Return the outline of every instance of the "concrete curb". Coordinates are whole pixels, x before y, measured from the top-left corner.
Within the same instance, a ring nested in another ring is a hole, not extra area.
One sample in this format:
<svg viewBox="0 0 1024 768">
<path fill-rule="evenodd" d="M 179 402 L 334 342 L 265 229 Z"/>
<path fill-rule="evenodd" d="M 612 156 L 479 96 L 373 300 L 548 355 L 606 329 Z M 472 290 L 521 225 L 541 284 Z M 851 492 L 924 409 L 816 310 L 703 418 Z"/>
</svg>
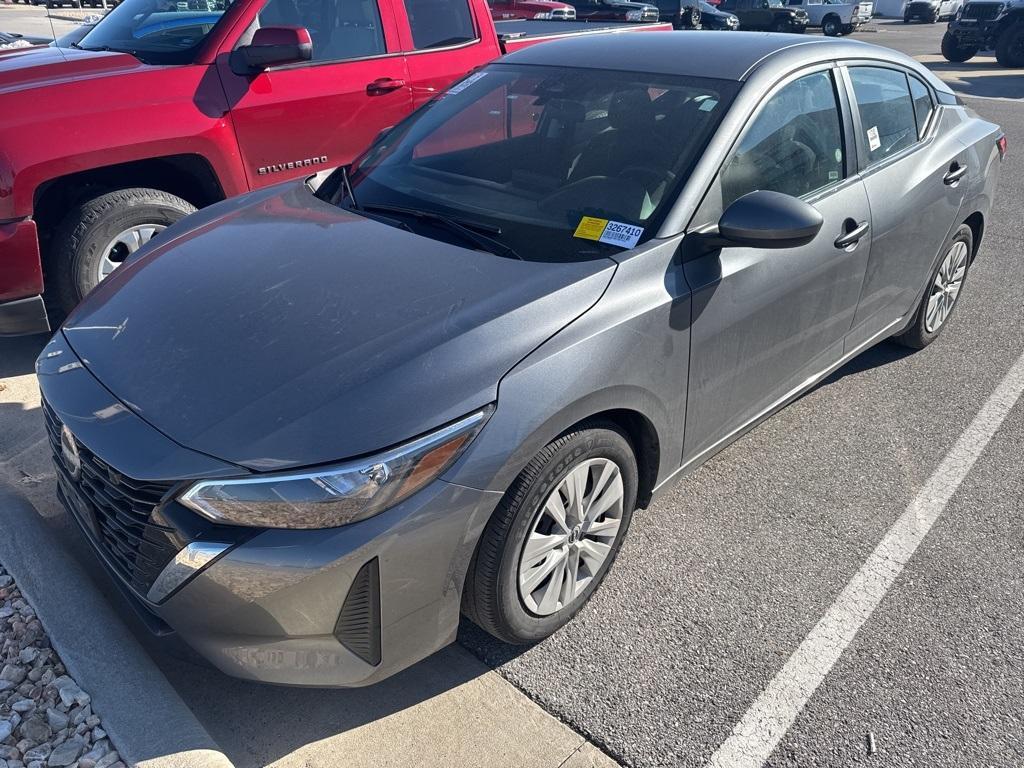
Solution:
<svg viewBox="0 0 1024 768">
<path fill-rule="evenodd" d="M 94 708 L 102 717 L 104 726 L 125 761 L 141 768 L 234 768 L 232 764 L 156 667 L 87 575 L 30 504 L 10 488 L 0 485 L 0 559 L 38 614 L 53 645 L 76 682 L 91 695 Z"/>
</svg>

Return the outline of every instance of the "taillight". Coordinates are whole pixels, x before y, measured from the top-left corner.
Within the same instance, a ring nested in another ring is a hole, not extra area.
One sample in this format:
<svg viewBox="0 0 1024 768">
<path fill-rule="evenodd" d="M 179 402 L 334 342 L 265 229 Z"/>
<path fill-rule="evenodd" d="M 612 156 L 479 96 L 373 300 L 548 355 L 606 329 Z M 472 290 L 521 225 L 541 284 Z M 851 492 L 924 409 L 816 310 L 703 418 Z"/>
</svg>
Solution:
<svg viewBox="0 0 1024 768">
<path fill-rule="evenodd" d="M 1004 159 L 1007 153 L 1008 143 L 1005 134 L 999 137 L 996 142 L 1000 157 L 1001 160 Z"/>
</svg>

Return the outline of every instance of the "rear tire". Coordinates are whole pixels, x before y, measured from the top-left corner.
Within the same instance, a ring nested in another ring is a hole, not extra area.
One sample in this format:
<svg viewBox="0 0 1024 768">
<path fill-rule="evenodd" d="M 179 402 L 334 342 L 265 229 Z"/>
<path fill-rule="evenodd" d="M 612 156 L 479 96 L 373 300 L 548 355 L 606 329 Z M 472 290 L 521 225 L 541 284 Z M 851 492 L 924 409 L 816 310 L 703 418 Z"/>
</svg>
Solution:
<svg viewBox="0 0 1024 768">
<path fill-rule="evenodd" d="M 1007 28 L 1000 34 L 995 47 L 995 53 L 997 61 L 1001 66 L 1009 68 L 1017 68 L 1024 67 L 1024 22 L 1018 21 Z"/>
<path fill-rule="evenodd" d="M 108 256 L 110 247 L 120 234 L 139 228 L 139 245 L 196 209 L 187 201 L 163 191 L 144 188 L 129 188 L 100 195 L 74 206 L 58 226 L 52 239 L 54 245 L 47 264 L 47 274 L 55 293 L 54 297 L 64 312 L 70 312 L 79 301 L 100 282 L 101 265 Z M 129 255 L 135 249 L 114 246 L 113 260 Z"/>
<path fill-rule="evenodd" d="M 611 423 L 596 423 L 575 428 L 549 444 L 527 465 L 512 484 L 485 527 L 466 578 L 462 609 L 477 625 L 500 640 L 513 644 L 529 644 L 545 639 L 564 625 L 580 610 L 600 584 L 616 556 L 627 531 L 637 497 L 638 477 L 636 461 L 629 439 Z M 595 500 L 607 501 L 605 494 L 621 499 L 588 523 L 577 521 Z M 577 509 L 564 491 L 575 488 L 573 479 L 583 477 L 582 505 Z M 540 553 L 527 560 L 527 545 L 539 545 Z M 597 552 L 604 556 L 596 565 Z"/>
<path fill-rule="evenodd" d="M 943 56 L 947 61 L 957 63 L 963 63 L 974 57 L 979 52 L 977 47 L 961 46 L 958 42 L 956 36 L 947 31 L 944 35 L 941 44 L 941 51 Z"/>
<path fill-rule="evenodd" d="M 823 20 L 822 25 L 823 35 L 831 37 L 837 37 L 841 35 L 842 29 L 842 23 L 838 16 L 830 15 Z"/>
<path fill-rule="evenodd" d="M 921 349 L 933 342 L 946 326 L 958 303 L 969 269 L 973 252 L 973 231 L 964 223 L 956 231 L 944 247 L 943 255 L 932 272 L 927 286 L 911 324 L 903 333 L 893 337 L 896 342 L 912 349 Z M 947 277 L 951 280 L 958 279 L 955 292 L 951 297 L 948 290 L 943 296 L 939 288 L 940 281 L 948 284 Z M 963 259 L 961 272 L 959 265 Z"/>
</svg>

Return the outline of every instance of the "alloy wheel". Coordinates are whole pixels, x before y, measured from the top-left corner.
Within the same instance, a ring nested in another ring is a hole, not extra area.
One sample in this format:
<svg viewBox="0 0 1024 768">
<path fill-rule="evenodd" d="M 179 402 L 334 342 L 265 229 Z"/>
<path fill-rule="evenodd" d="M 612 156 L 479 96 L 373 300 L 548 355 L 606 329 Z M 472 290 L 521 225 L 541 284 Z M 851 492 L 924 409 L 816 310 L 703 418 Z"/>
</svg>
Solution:
<svg viewBox="0 0 1024 768">
<path fill-rule="evenodd" d="M 933 333 L 939 329 L 949 316 L 958 297 L 966 272 L 968 260 L 968 247 L 963 241 L 957 240 L 950 248 L 943 260 L 936 275 L 926 309 L 925 328 L 928 333 Z"/>
<path fill-rule="evenodd" d="M 532 522 L 521 554 L 517 577 L 520 596 L 527 609 L 536 615 L 545 616 L 558 612 L 575 601 L 598 574 L 610 555 L 620 530 L 624 509 L 624 485 L 619 465 L 605 457 L 580 462 L 560 481 L 541 505 Z"/>
<path fill-rule="evenodd" d="M 155 224 L 141 224 L 127 229 L 116 235 L 104 249 L 97 271 L 97 281 L 101 281 L 108 276 L 129 256 L 151 240 L 154 236 L 165 229 L 165 225 Z"/>
</svg>

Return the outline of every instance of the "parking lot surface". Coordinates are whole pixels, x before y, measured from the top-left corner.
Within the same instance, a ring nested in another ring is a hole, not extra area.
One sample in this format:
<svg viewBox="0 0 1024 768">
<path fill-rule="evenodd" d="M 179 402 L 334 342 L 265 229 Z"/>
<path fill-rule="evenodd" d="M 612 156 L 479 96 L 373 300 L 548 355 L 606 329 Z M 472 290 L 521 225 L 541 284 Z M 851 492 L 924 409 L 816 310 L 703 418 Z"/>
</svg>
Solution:
<svg viewBox="0 0 1024 768">
<path fill-rule="evenodd" d="M 1010 145 L 993 214 L 958 308 L 942 338 L 920 353 L 884 344 L 863 355 L 703 466 L 654 505 L 636 515 L 619 559 L 590 604 L 562 632 L 529 650 L 502 645 L 464 621 L 459 643 L 532 699 L 623 764 L 639 766 L 706 766 L 940 466 L 988 399 L 1024 354 L 1024 241 L 1020 200 L 1024 199 L 1024 73 L 1002 69 L 986 56 L 959 66 L 934 62 L 944 26 L 882 23 L 856 36 L 915 55 L 947 79 L 979 114 L 1004 126 Z M 753 765 L 788 766 L 884 765 L 889 766 L 1008 766 L 1024 764 L 1024 611 L 1019 600 L 1024 582 L 1024 470 L 1024 401 L 1009 409 L 919 546 L 833 666 L 827 665 L 794 721 Z M 346 750 L 384 745 L 375 765 L 428 750 L 430 706 L 487 671 L 460 648 L 450 649 L 371 690 L 317 691 L 271 688 L 235 681 L 141 635 L 167 678 L 236 765 L 325 766 L 369 763 L 367 755 Z M 1 441 L 10 477 L 22 466 L 22 489 L 44 515 L 59 516 L 45 472 L 46 449 L 33 442 L 38 410 L 11 405 L 1 416 L 14 430 Z M 514 751 L 486 754 L 480 741 L 451 745 L 449 764 L 517 765 Z M 0 376 L 22 376 L 41 340 L 11 341 Z M 455 708 L 466 720 L 434 723 L 452 741 L 471 731 L 473 711 Z M 501 702 L 485 714 L 501 726 Z"/>
</svg>

